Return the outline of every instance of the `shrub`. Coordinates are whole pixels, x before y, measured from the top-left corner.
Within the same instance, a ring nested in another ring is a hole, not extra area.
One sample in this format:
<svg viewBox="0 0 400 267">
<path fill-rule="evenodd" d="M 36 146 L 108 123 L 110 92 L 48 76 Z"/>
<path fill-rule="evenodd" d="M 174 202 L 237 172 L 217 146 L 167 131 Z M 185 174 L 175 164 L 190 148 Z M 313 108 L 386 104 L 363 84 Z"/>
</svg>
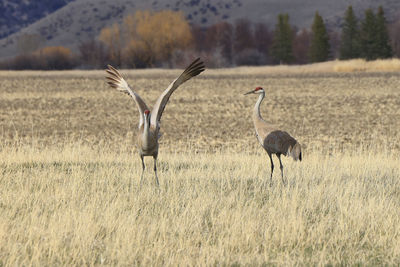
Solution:
<svg viewBox="0 0 400 267">
<path fill-rule="evenodd" d="M 29 54 L 25 54 L 17 56 L 14 58 L 4 61 L 0 64 L 0 68 L 2 69 L 25 70 L 29 69 L 38 70 L 56 70 L 71 69 L 77 66 L 77 61 L 75 57 L 69 49 L 61 46 L 54 47 L 46 47 Z"/>
</svg>

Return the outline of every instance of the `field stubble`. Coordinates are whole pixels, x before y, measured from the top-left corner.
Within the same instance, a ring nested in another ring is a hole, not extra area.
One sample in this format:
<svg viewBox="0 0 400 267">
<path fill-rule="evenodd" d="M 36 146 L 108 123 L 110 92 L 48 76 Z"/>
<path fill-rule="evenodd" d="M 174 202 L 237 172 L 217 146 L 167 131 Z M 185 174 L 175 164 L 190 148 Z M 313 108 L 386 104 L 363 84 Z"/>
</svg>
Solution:
<svg viewBox="0 0 400 267">
<path fill-rule="evenodd" d="M 137 187 L 141 166 L 133 142 L 138 117 L 135 105 L 127 96 L 108 89 L 100 72 L 0 73 L 0 117 L 2 140 L 0 148 L 0 265 L 119 264 L 193 265 L 198 264 L 324 264 L 400 264 L 400 178 L 399 155 L 400 77 L 399 73 L 256 75 L 208 71 L 183 86 L 172 96 L 163 116 L 159 161 L 161 190 L 155 190 L 151 169 L 146 172 L 146 183 L 140 191 Z M 272 187 L 264 185 L 270 171 L 267 156 L 256 142 L 250 115 L 257 97 L 242 94 L 257 86 L 263 86 L 268 94 L 261 110 L 265 118 L 295 136 L 304 148 L 304 161 L 300 164 L 284 159 L 285 172 L 290 185 L 283 187 L 277 171 Z M 140 72 L 123 72 L 134 89 L 151 105 L 178 72 L 174 71 L 156 71 Z"/>
<path fill-rule="evenodd" d="M 209 69 L 210 75 L 206 73 L 183 85 L 172 97 L 163 115 L 161 147 L 171 151 L 192 149 L 205 152 L 212 152 L 218 150 L 239 152 L 244 151 L 254 152 L 259 149 L 254 137 L 251 113 L 257 96 L 243 96 L 243 93 L 262 85 L 266 90 L 266 99 L 263 103 L 261 111 L 265 119 L 294 135 L 306 149 L 321 148 L 325 150 L 334 149 L 347 149 L 362 146 L 384 146 L 399 150 L 400 108 L 400 74 L 396 73 L 316 74 L 286 75 L 229 75 L 219 76 Z M 45 145 L 57 145 L 61 143 L 81 142 L 94 146 L 100 143 L 120 150 L 122 145 L 130 150 L 135 145 L 133 136 L 136 132 L 138 117 L 135 104 L 129 97 L 108 88 L 100 72 L 91 72 L 85 78 L 85 72 L 69 74 L 56 73 L 37 77 L 32 74 L 25 77 L 21 74 L 11 72 L 9 76 L 1 76 L 0 105 L 0 132 L 3 142 L 13 142 L 36 143 Z M 151 107 L 163 89 L 167 87 L 177 73 L 173 71 L 138 75 L 131 71 L 123 72 L 132 86 L 145 100 Z"/>
</svg>

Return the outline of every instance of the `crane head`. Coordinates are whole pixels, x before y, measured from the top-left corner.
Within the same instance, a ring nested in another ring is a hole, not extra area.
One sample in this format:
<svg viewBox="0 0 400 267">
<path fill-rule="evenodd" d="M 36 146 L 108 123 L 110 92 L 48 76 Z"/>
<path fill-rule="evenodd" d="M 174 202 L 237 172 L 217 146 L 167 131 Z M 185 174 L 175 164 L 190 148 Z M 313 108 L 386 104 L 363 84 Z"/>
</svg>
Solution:
<svg viewBox="0 0 400 267">
<path fill-rule="evenodd" d="M 259 87 L 255 88 L 255 89 L 248 92 L 243 95 L 253 94 L 257 94 L 265 92 L 263 88 L 262 87 Z"/>
<path fill-rule="evenodd" d="M 148 120 L 150 117 L 150 111 L 146 109 L 144 112 L 144 116 L 145 120 Z"/>
</svg>

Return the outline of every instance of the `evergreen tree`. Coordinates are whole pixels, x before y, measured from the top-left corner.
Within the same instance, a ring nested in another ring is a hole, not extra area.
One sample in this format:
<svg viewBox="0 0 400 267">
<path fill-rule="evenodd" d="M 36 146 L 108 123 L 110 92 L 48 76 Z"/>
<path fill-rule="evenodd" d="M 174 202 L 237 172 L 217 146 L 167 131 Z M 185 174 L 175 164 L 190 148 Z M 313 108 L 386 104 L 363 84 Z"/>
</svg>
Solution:
<svg viewBox="0 0 400 267">
<path fill-rule="evenodd" d="M 292 43 L 293 41 L 293 31 L 289 23 L 289 18 L 288 14 L 278 14 L 278 22 L 275 29 L 274 34 L 271 52 L 271 56 L 279 63 L 290 63 L 294 60 L 293 53 Z"/>
<path fill-rule="evenodd" d="M 365 18 L 363 22 L 362 23 L 361 34 L 360 32 L 361 42 L 362 55 L 365 59 L 369 60 L 373 60 L 378 58 L 380 53 L 379 51 L 379 47 L 377 43 L 377 32 L 378 32 L 376 20 L 377 22 L 377 20 L 372 10 L 373 9 L 367 9 L 365 12 Z"/>
<path fill-rule="evenodd" d="M 351 4 L 347 10 L 345 14 L 344 24 L 343 25 L 342 30 L 340 50 L 340 59 L 348 59 L 357 58 L 361 56 L 360 47 L 360 39 L 357 19 L 354 13 Z"/>
<path fill-rule="evenodd" d="M 376 22 L 377 33 L 376 40 L 379 53 L 378 57 L 381 58 L 389 58 L 393 56 L 392 48 L 390 44 L 389 36 L 385 18 L 383 8 L 380 6 L 377 13 Z"/>
<path fill-rule="evenodd" d="M 325 25 L 321 16 L 320 16 L 317 11 L 314 18 L 314 21 L 312 27 L 312 36 L 310 48 L 309 53 L 311 63 L 312 62 L 320 62 L 328 60 L 330 47 L 329 40 L 329 38 Z"/>
</svg>

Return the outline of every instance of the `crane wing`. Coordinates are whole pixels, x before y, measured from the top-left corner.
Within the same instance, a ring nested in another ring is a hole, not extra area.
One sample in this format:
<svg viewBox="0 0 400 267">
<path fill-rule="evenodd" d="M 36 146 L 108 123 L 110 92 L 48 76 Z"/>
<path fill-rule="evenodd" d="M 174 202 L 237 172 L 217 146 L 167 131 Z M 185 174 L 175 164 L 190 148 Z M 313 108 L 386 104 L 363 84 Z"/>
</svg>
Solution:
<svg viewBox="0 0 400 267">
<path fill-rule="evenodd" d="M 198 58 L 192 62 L 183 72 L 180 76 L 173 81 L 164 92 L 160 95 L 155 104 L 152 111 L 151 116 L 151 125 L 157 126 L 160 121 L 162 114 L 169 99 L 173 92 L 182 84 L 188 80 L 204 71 L 205 69 L 204 63 Z"/>
<path fill-rule="evenodd" d="M 108 65 L 108 69 L 105 71 L 110 75 L 105 78 L 109 81 L 106 82 L 113 88 L 115 88 L 120 91 L 129 94 L 135 101 L 137 105 L 138 110 L 140 114 L 139 127 L 143 124 L 143 116 L 145 110 L 148 110 L 148 108 L 144 101 L 143 101 L 139 95 L 132 90 L 119 72 L 115 68 L 110 65 Z"/>
</svg>

